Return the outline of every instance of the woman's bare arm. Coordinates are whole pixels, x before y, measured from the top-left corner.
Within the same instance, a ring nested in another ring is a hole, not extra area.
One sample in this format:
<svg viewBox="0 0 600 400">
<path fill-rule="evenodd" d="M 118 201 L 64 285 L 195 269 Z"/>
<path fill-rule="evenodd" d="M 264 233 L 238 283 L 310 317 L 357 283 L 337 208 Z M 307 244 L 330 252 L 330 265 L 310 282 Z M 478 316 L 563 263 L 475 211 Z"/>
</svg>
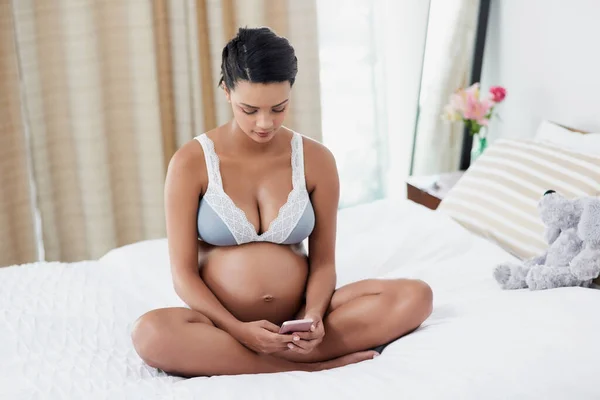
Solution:
<svg viewBox="0 0 600 400">
<path fill-rule="evenodd" d="M 316 314 L 323 318 L 329 305 L 336 286 L 335 252 L 336 240 L 337 216 L 340 192 L 338 172 L 334 156 L 325 146 L 305 139 L 305 162 L 307 175 L 310 179 L 311 199 L 315 213 L 316 221 L 314 229 L 309 238 L 309 258 L 310 272 L 306 290 L 306 314 Z"/>
<path fill-rule="evenodd" d="M 220 302 L 199 276 L 198 265 L 202 258 L 204 249 L 198 247 L 197 232 L 197 212 L 198 202 L 203 191 L 207 187 L 208 181 L 206 167 L 202 150 L 198 143 L 190 142 L 177 151 L 171 160 L 168 168 L 165 186 L 165 203 L 167 235 L 173 282 L 176 293 L 189 307 L 201 313 L 207 317 L 219 328 L 231 334 L 241 323 Z"/>
</svg>

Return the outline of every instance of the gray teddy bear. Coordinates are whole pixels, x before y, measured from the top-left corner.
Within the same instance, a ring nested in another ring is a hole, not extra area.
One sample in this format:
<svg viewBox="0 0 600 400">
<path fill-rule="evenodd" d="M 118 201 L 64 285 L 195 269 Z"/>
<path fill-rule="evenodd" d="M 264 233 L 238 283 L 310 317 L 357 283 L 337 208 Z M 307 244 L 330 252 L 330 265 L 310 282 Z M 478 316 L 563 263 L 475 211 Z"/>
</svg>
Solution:
<svg viewBox="0 0 600 400">
<path fill-rule="evenodd" d="M 494 271 L 494 277 L 503 289 L 517 289 L 528 288 L 532 290 L 536 290 L 575 286 L 590 287 L 594 279 L 600 275 L 600 199 L 591 197 L 581 198 L 570 200 L 550 189 L 542 197 L 538 205 L 540 216 L 546 227 L 545 238 L 549 245 L 545 253 L 539 256 L 526 260 L 521 263 L 504 263 L 497 266 Z"/>
</svg>

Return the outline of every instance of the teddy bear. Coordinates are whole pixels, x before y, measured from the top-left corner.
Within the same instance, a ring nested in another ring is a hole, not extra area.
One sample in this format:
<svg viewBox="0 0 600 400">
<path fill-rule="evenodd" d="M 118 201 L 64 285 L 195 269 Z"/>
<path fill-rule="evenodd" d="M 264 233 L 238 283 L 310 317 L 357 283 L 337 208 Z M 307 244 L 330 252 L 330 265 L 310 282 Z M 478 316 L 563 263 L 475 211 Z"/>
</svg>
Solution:
<svg viewBox="0 0 600 400">
<path fill-rule="evenodd" d="M 600 198 L 588 198 L 584 200 L 584 206 L 578 227 L 578 235 L 583 241 L 583 248 L 581 252 L 573 258 L 570 265 L 572 273 L 579 279 L 583 281 L 592 280 L 597 280 L 600 275 Z"/>
<path fill-rule="evenodd" d="M 535 290 L 574 286 L 591 287 L 594 278 L 600 276 L 600 199 L 590 198 L 568 199 L 553 190 L 547 190 L 538 203 L 538 209 L 541 219 L 545 226 L 545 239 L 549 245 L 546 251 L 540 255 L 519 263 L 509 262 L 498 265 L 494 270 L 493 276 L 503 289 L 520 289 L 527 288 Z"/>
</svg>

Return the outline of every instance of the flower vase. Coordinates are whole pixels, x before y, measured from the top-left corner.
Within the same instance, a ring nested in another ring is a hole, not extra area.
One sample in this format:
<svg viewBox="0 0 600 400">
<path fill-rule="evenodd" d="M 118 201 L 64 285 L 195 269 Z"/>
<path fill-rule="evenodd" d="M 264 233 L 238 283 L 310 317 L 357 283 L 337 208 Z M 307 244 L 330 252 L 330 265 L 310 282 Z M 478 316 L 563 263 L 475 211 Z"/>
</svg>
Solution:
<svg viewBox="0 0 600 400">
<path fill-rule="evenodd" d="M 478 133 L 473 134 L 473 141 L 471 153 L 471 163 L 475 162 L 480 155 L 484 152 L 487 147 L 487 139 L 484 134 Z"/>
</svg>

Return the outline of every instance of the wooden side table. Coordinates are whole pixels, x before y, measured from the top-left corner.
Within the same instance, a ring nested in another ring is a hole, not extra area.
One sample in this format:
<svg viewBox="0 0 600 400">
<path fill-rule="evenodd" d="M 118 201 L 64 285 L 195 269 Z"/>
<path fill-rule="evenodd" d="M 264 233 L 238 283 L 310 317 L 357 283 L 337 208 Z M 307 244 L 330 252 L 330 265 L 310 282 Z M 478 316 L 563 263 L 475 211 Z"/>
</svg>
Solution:
<svg viewBox="0 0 600 400">
<path fill-rule="evenodd" d="M 463 175 L 464 171 L 453 172 L 429 176 L 410 176 L 407 180 L 407 198 L 419 204 L 421 204 L 433 210 L 436 210 L 442 200 L 449 191 Z"/>
</svg>

